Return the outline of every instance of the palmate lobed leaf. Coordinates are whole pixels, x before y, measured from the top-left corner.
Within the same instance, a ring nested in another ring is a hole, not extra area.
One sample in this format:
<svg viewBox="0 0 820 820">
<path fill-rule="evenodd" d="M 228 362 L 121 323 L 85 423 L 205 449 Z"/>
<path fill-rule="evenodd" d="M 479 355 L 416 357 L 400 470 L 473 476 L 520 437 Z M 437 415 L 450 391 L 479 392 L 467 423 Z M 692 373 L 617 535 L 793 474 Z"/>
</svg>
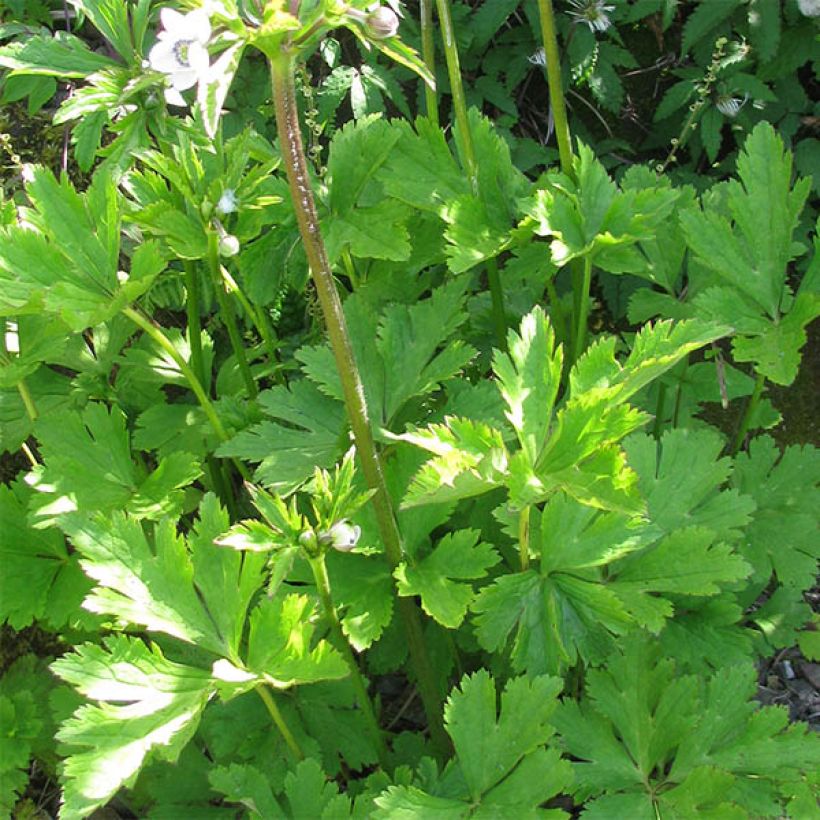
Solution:
<svg viewBox="0 0 820 820">
<path fill-rule="evenodd" d="M 509 680 L 501 696 L 500 714 L 497 708 L 495 683 L 487 671 L 482 669 L 463 678 L 459 689 L 454 690 L 445 707 L 445 726 L 454 743 L 456 756 L 438 779 L 423 790 L 414 786 L 391 786 L 376 798 L 377 818 L 432 816 L 446 818 L 492 818 L 509 814 L 518 817 L 564 817 L 563 811 L 537 808 L 568 785 L 570 774 L 569 764 L 561 760 L 556 750 L 545 747 L 553 733 L 549 718 L 556 705 L 555 697 L 560 690 L 561 680 L 547 676 Z"/>
<path fill-rule="evenodd" d="M 771 707 L 759 709 L 754 702 L 755 675 L 751 665 L 745 663 L 720 671 L 704 685 L 694 676 L 679 676 L 672 661 L 660 658 L 657 645 L 636 634 L 607 659 L 605 667 L 587 672 L 586 697 L 577 702 L 566 699 L 552 718 L 567 752 L 576 758 L 574 797 L 585 804 L 585 815 L 602 818 L 624 810 L 634 817 L 710 817 L 783 816 L 783 801 L 778 784 L 797 782 L 817 764 L 817 739 L 808 736 L 804 727 L 793 726 L 787 730 L 786 710 Z"/>
<path fill-rule="evenodd" d="M 511 642 L 513 670 L 532 674 L 555 673 L 574 663 L 578 657 L 589 663 L 613 649 L 617 640 L 640 625 L 659 633 L 674 614 L 678 596 L 708 597 L 717 595 L 749 575 L 750 565 L 726 544 L 715 544 L 715 533 L 705 528 L 680 529 L 663 539 L 663 530 L 631 513 L 599 511 L 559 492 L 550 499 L 532 530 L 532 548 L 539 557 L 539 569 L 501 577 L 483 588 L 470 608 L 475 612 L 476 637 L 483 648 L 495 653 Z"/>
<path fill-rule="evenodd" d="M 62 726 L 56 737 L 72 749 L 62 768 L 63 794 L 59 817 L 69 819 L 86 816 L 105 803 L 138 772 L 151 754 L 173 762 L 195 731 L 202 711 L 215 690 L 209 672 L 168 661 L 156 647 L 151 649 L 138 639 L 120 635 L 105 639 L 102 646 L 84 644 L 51 665 L 54 672 L 100 705 L 83 705 Z"/>
<path fill-rule="evenodd" d="M 0 281 L 5 292 L 8 283 L 9 295 L 0 297 L 0 312 L 46 310 L 61 317 L 73 330 L 79 331 L 109 319 L 145 292 L 166 265 L 166 259 L 156 244 L 150 241 L 142 243 L 132 255 L 130 276 L 120 272 L 120 232 L 122 213 L 122 196 L 104 171 L 97 172 L 85 194 L 77 193 L 67 178 L 58 181 L 49 170 L 34 165 L 26 190 L 34 208 L 20 209 L 26 227 L 6 227 L 0 234 Z"/>
<path fill-rule="evenodd" d="M 81 566 L 98 584 L 83 605 L 92 611 L 111 615 L 127 623 L 135 623 L 205 648 L 223 657 L 236 660 L 246 612 L 253 594 L 260 588 L 265 557 L 251 552 L 246 555 L 216 546 L 213 539 L 228 529 L 228 518 L 213 496 L 205 496 L 200 509 L 200 520 L 188 540 L 178 535 L 173 520 L 165 519 L 158 523 L 150 541 L 139 521 L 121 514 L 70 517 L 65 526 L 73 544 L 81 555 Z"/>
<path fill-rule="evenodd" d="M 800 180 L 792 187 L 791 171 L 792 163 L 791 154 L 784 149 L 783 142 L 768 123 L 762 122 L 757 125 L 747 139 L 738 159 L 739 181 L 728 182 L 728 205 L 734 224 L 721 214 L 693 208 L 682 213 L 681 220 L 689 245 L 701 262 L 753 300 L 772 319 L 779 317 L 789 263 L 801 249 L 791 239 L 811 184 L 809 179 Z"/>
<path fill-rule="evenodd" d="M 402 563 L 394 572 L 398 585 L 398 593 L 403 596 L 420 595 L 423 609 L 443 626 L 454 629 L 460 626 L 474 597 L 474 592 L 470 583 L 458 583 L 484 577 L 488 569 L 500 562 L 500 557 L 490 545 L 479 541 L 480 533 L 474 530 L 461 530 L 447 534 L 437 545 L 432 553 L 416 564 Z"/>
<path fill-rule="evenodd" d="M 680 527 L 697 526 L 707 527 L 728 543 L 737 541 L 752 518 L 755 504 L 751 496 L 730 488 L 723 488 L 732 473 L 731 459 L 721 456 L 725 443 L 722 435 L 712 428 L 697 430 L 679 429 L 667 431 L 659 441 L 645 434 L 636 434 L 625 440 L 624 445 L 630 464 L 638 474 L 641 494 L 647 501 L 649 518 L 656 529 L 665 533 L 671 533 Z"/>
<path fill-rule="evenodd" d="M 817 519 L 816 512 L 820 503 L 820 458 L 816 447 L 793 445 L 781 453 L 771 436 L 763 435 L 750 442 L 748 451 L 737 456 L 731 482 L 735 489 L 751 497 L 756 504 L 751 523 L 746 529 L 741 551 L 755 570 L 755 588 L 767 585 L 773 570 L 779 583 L 797 591 L 805 589 L 814 577 L 818 558 Z"/>
<path fill-rule="evenodd" d="M 288 595 L 283 598 L 264 598 L 251 612 L 246 668 L 280 690 L 303 683 L 347 677 L 349 671 L 341 655 L 323 639 L 314 645 L 312 640 L 314 628 L 310 621 L 314 606 L 306 596 Z"/>
</svg>

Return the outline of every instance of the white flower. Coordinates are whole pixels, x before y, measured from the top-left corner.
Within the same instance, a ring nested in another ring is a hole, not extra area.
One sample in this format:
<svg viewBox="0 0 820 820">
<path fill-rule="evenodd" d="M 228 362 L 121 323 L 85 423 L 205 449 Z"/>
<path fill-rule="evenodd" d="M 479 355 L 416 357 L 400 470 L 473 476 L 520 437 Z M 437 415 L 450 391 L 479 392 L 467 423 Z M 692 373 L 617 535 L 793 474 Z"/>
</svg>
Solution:
<svg viewBox="0 0 820 820">
<path fill-rule="evenodd" d="M 539 48 L 535 53 L 528 57 L 528 61 L 533 64 L 542 67 L 546 65 L 546 59 L 545 52 L 544 48 Z"/>
<path fill-rule="evenodd" d="M 742 99 L 725 94 L 718 96 L 715 102 L 716 107 L 720 113 L 727 117 L 732 118 L 736 117 L 739 112 L 748 99 L 748 94 Z"/>
<path fill-rule="evenodd" d="M 603 0 L 569 0 L 569 2 L 577 11 L 569 11 L 570 16 L 578 23 L 582 22 L 587 24 L 592 32 L 597 32 L 601 33 L 607 30 L 611 24 L 608 13 L 614 10 L 616 6 L 604 4 Z"/>
<path fill-rule="evenodd" d="M 816 17 L 820 16 L 820 0 L 797 0 L 799 9 L 804 16 L 811 17 Z"/>
<path fill-rule="evenodd" d="M 221 196 L 216 206 L 217 213 L 224 216 L 237 210 L 237 198 L 234 190 L 230 189 L 226 189 Z"/>
<path fill-rule="evenodd" d="M 332 526 L 326 534 L 331 546 L 335 549 L 344 552 L 352 550 L 357 544 L 361 534 L 361 527 L 349 524 L 347 520 L 343 519 Z"/>
<path fill-rule="evenodd" d="M 209 58 L 207 46 L 211 33 L 211 27 L 207 11 L 201 8 L 185 14 L 170 8 L 163 8 L 159 14 L 164 30 L 159 33 L 157 42 L 149 53 L 149 66 L 169 76 L 170 86 L 165 89 L 165 99 L 170 105 L 185 106 L 186 103 L 180 92 L 193 86 L 206 77 L 209 67 Z"/>
</svg>

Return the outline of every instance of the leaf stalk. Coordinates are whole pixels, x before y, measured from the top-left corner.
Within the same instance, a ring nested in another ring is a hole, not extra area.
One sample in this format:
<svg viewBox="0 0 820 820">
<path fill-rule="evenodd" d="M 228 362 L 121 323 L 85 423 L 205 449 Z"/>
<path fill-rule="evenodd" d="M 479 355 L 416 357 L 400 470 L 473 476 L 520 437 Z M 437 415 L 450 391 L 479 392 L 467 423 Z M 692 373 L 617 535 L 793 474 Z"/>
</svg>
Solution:
<svg viewBox="0 0 820 820">
<path fill-rule="evenodd" d="M 266 684 L 259 683 L 255 688 L 255 690 L 265 705 L 273 721 L 280 733 L 286 744 L 298 761 L 304 760 L 304 755 L 298 743 L 289 729 L 282 716 L 280 711 L 268 689 Z"/>
<path fill-rule="evenodd" d="M 348 667 L 358 703 L 373 738 L 381 766 L 387 769 L 387 751 L 381 729 L 361 671 L 349 643 L 344 634 L 332 598 L 329 579 L 324 554 L 309 559 L 319 595 L 335 644 Z"/>
</svg>

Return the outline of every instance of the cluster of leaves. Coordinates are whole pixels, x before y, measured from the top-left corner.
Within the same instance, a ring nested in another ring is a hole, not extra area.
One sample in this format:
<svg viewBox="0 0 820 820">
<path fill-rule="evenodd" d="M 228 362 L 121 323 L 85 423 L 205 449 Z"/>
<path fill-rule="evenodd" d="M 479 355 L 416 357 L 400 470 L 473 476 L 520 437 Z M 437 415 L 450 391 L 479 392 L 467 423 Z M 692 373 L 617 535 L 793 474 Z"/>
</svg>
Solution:
<svg viewBox="0 0 820 820">
<path fill-rule="evenodd" d="M 318 95 L 319 125 L 330 123 L 348 88 L 355 118 L 334 132 L 317 190 L 319 219 L 334 270 L 402 544 L 401 561 L 386 562 L 377 513 L 355 468 L 341 375 L 307 298 L 286 316 L 285 293 L 305 290 L 308 271 L 279 151 L 245 124 L 260 110 L 233 110 L 230 139 L 217 130 L 218 104 L 194 117 L 172 117 L 160 100 L 162 78 L 143 71 L 151 1 L 71 0 L 111 48 L 103 55 L 78 36 L 42 30 L 1 50 L 10 80 L 82 79 L 56 116 L 71 123 L 77 161 L 94 175 L 82 190 L 43 167 L 26 168 L 24 191 L 0 207 L 0 451 L 31 462 L 0 487 L 0 621 L 14 631 L 34 625 L 64 644 L 59 658 L 17 658 L 0 678 L 0 811 L 13 812 L 32 760 L 60 777 L 62 818 L 85 817 L 114 800 L 136 816 L 356 817 L 562 817 L 573 803 L 587 817 L 811 817 L 816 810 L 818 742 L 782 708 L 756 706 L 754 659 L 797 641 L 816 660 L 804 591 L 815 580 L 820 456 L 810 444 L 779 448 L 766 432 L 781 420 L 764 387 L 795 382 L 808 323 L 819 314 L 817 238 L 811 255 L 804 222 L 810 180 L 793 178 L 793 156 L 770 124 L 758 123 L 742 147 L 732 179 L 694 188 L 637 165 L 615 182 L 593 149 L 579 141 L 572 168 L 528 178 L 523 146 L 472 108 L 468 119 L 479 172 L 469 181 L 445 130 L 425 118 L 386 120 L 368 83 L 411 113 L 390 69 L 344 71 L 332 42 L 323 51 L 332 73 Z M 520 111 L 504 101 L 524 76 L 508 59 L 521 27 L 494 35 L 520 4 L 501 2 L 455 8 L 467 70 L 483 65 L 476 91 L 513 119 Z M 431 656 L 450 750 L 438 748 L 412 712 L 414 677 L 399 613 L 416 599 L 425 615 L 420 637 Z M 582 342 L 572 281 L 581 273 L 611 302 L 621 298 L 632 329 Z M 571 75 L 610 111 L 619 105 L 614 67 L 631 64 L 613 29 L 593 47 L 594 61 Z M 711 40 L 741 4 L 719 16 L 693 11 L 683 31 L 685 50 L 711 55 Z M 737 448 L 702 412 L 749 398 Z M 616 24 L 659 13 L 663 31 L 674 23 L 674 3 L 649 0 L 613 11 Z M 484 275 L 496 271 L 504 284 L 506 337 L 497 336 Z M 564 19 L 571 62 L 592 33 Z M 771 34 L 748 31 L 749 41 L 771 63 Z M 787 4 L 782 38 L 799 26 Z M 366 705 L 382 728 L 374 737 Z"/>
</svg>

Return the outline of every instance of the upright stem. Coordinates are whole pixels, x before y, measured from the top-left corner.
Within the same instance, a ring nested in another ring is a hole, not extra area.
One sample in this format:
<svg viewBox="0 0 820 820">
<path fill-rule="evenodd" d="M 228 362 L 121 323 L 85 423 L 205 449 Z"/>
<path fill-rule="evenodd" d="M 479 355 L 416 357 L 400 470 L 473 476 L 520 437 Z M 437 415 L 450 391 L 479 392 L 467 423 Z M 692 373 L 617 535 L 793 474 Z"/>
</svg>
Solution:
<svg viewBox="0 0 820 820">
<path fill-rule="evenodd" d="M 551 312 L 552 322 L 556 332 L 559 342 L 564 342 L 566 346 L 570 341 L 566 326 L 566 320 L 561 302 L 558 295 L 553 278 L 551 276 L 547 281 L 546 287 L 551 307 Z"/>
<path fill-rule="evenodd" d="M 499 349 L 503 351 L 507 351 L 507 341 L 506 336 L 507 330 L 504 294 L 498 270 L 496 258 L 492 258 L 487 261 L 488 282 L 491 296 L 493 321 Z"/>
<path fill-rule="evenodd" d="M 186 309 L 189 341 L 191 356 L 191 366 L 198 379 L 203 386 L 206 384 L 201 337 L 202 331 L 200 309 L 200 293 L 198 272 L 195 263 L 191 260 L 186 260 L 184 264 L 186 283 Z"/>
<path fill-rule="evenodd" d="M 264 704 L 287 746 L 298 760 L 304 759 L 304 755 L 297 742 L 287 726 L 273 698 L 267 688 L 267 684 L 259 684 L 254 688 Z"/>
<path fill-rule="evenodd" d="M 538 4 L 544 50 L 550 101 L 558 146 L 561 171 L 568 176 L 573 177 L 571 140 L 563 92 L 559 53 L 552 0 L 538 0 Z"/>
<path fill-rule="evenodd" d="M 574 286 L 577 321 L 573 346 L 573 364 L 582 355 L 586 342 L 590 295 L 592 262 L 590 256 L 584 256 L 583 261 L 583 266 L 580 277 L 574 275 L 573 287 Z M 573 275 L 579 273 L 573 269 Z"/>
<path fill-rule="evenodd" d="M 434 34 L 432 18 L 432 0 L 420 0 L 421 35 L 422 45 L 422 58 L 431 75 L 435 77 L 435 53 Z M 436 90 L 425 82 L 425 105 L 426 115 L 435 125 L 439 125 L 438 103 Z"/>
<path fill-rule="evenodd" d="M 247 360 L 243 342 L 240 336 L 232 304 L 228 298 L 221 272 L 221 265 L 219 257 L 219 239 L 215 231 L 209 231 L 208 236 L 208 262 L 221 316 L 225 324 L 229 337 L 245 386 L 247 394 L 250 399 L 256 398 L 258 391 Z"/>
<path fill-rule="evenodd" d="M 530 514 L 531 506 L 528 505 L 519 512 L 519 550 L 520 568 L 523 573 L 529 569 L 529 548 L 530 526 Z"/>
<path fill-rule="evenodd" d="M 758 372 L 752 395 L 747 402 L 743 416 L 737 430 L 731 451 L 732 456 L 736 455 L 742 446 L 749 428 L 753 416 L 760 402 L 765 384 L 765 376 Z"/>
<path fill-rule="evenodd" d="M 334 642 L 349 668 L 358 703 L 375 743 L 379 759 L 383 768 L 387 767 L 387 751 L 379 724 L 365 683 L 356 659 L 344 634 L 332 599 L 329 580 L 324 555 L 320 555 L 309 560 L 324 611 L 329 623 Z"/>
<path fill-rule="evenodd" d="M 479 193 L 478 163 L 475 153 L 466 102 L 449 0 L 436 0 L 438 15 L 441 28 L 455 117 L 458 128 L 457 146 L 473 193 L 476 197 Z M 499 278 L 496 260 L 488 260 L 488 281 L 492 303 L 493 322 L 496 332 L 497 342 L 501 350 L 506 350 L 506 324 L 503 289 Z"/>
<path fill-rule="evenodd" d="M 341 380 L 346 407 L 366 483 L 374 492 L 372 501 L 387 559 L 392 569 L 400 563 L 403 555 L 400 534 L 373 437 L 362 383 L 355 360 L 340 300 L 336 289 L 321 233 L 301 137 L 293 78 L 293 58 L 283 51 L 270 60 L 273 95 L 281 150 L 304 248 L 323 313 L 329 339 Z M 398 606 L 405 630 L 410 654 L 433 740 L 443 753 L 449 748 L 449 742 L 443 728 L 441 700 L 433 668 L 424 642 L 418 608 L 411 598 L 398 598 Z"/>
<path fill-rule="evenodd" d="M 459 133 L 457 143 L 473 193 L 478 194 L 478 166 L 473 145 L 467 109 L 453 24 L 448 0 L 436 0 L 439 21 L 443 40 L 454 111 Z"/>
</svg>

